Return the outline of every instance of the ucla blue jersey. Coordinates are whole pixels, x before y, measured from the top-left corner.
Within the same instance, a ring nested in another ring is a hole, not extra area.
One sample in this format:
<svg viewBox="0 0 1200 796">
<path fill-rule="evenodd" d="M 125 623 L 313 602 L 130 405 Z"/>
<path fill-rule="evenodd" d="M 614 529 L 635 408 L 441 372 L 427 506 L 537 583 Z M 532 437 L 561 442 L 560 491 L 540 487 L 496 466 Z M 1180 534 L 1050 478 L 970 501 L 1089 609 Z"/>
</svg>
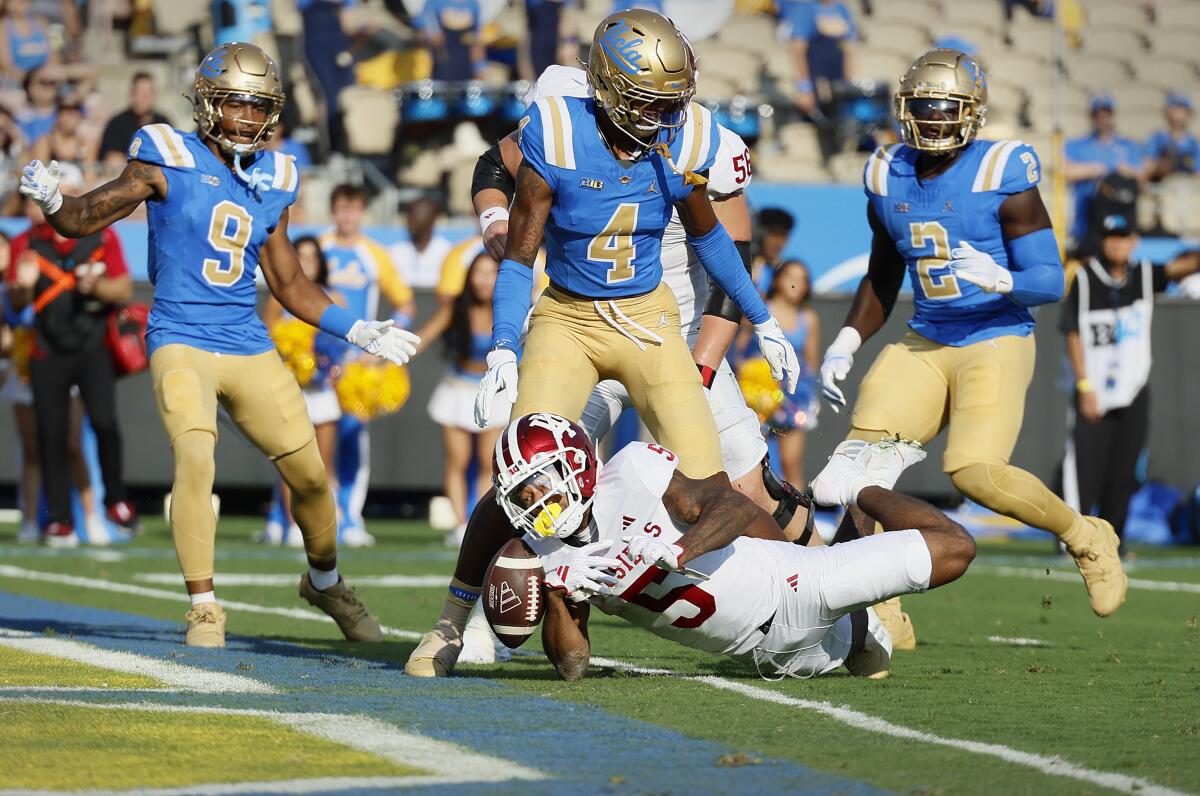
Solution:
<svg viewBox="0 0 1200 796">
<path fill-rule="evenodd" d="M 656 288 L 663 278 L 660 257 L 662 237 L 675 205 L 693 189 L 658 153 L 651 152 L 631 164 L 621 164 L 606 145 L 597 127 L 597 107 L 591 98 L 545 97 L 532 104 L 521 122 L 519 140 L 524 159 L 551 187 L 555 196 L 545 230 L 546 272 L 552 283 L 582 296 L 612 298 L 643 294 Z M 711 168 L 721 141 L 717 125 L 709 110 L 692 103 L 685 123 L 669 146 L 674 164 L 682 171 L 700 172 Z"/>
<path fill-rule="evenodd" d="M 915 313 L 908 326 L 926 338 L 945 345 L 962 346 L 1004 335 L 1026 336 L 1032 332 L 1035 322 L 1029 309 L 999 294 L 987 293 L 971 283 L 956 279 L 947 265 L 951 250 L 964 241 L 993 257 L 998 264 L 1007 268 L 1009 261 L 998 213 L 1001 205 L 1011 195 L 1033 188 L 1040 181 L 1040 163 L 1033 149 L 1020 141 L 972 141 L 945 172 L 931 179 L 919 180 L 916 175 L 917 150 L 902 144 L 878 149 L 868 160 L 864 174 L 865 191 L 878 218 L 890 234 L 906 264 L 915 300 Z"/>
<path fill-rule="evenodd" d="M 165 199 L 148 201 L 149 243 L 148 273 L 156 292 L 148 323 L 147 344 L 151 351 L 170 343 L 180 343 L 218 353 L 249 355 L 269 351 L 274 346 L 256 311 L 257 295 L 255 279 L 261 248 L 278 223 L 283 212 L 296 200 L 300 178 L 291 156 L 267 151 L 243 158 L 242 165 L 248 173 L 258 169 L 271 176 L 271 188 L 255 195 L 195 133 L 184 133 L 164 124 L 153 124 L 138 130 L 129 147 L 128 158 L 160 166 L 168 184 Z"/>
</svg>

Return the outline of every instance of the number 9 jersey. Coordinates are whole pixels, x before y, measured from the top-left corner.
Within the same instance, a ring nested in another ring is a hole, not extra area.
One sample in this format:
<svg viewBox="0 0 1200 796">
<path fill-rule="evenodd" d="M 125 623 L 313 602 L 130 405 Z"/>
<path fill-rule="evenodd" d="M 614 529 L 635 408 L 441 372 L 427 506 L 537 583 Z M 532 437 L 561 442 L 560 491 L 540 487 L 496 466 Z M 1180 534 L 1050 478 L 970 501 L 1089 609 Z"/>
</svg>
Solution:
<svg viewBox="0 0 1200 796">
<path fill-rule="evenodd" d="M 948 265 L 951 250 L 964 241 L 992 256 L 999 265 L 1008 268 L 1009 259 L 999 218 L 999 208 L 1008 197 L 1037 186 L 1040 179 L 1040 164 L 1033 148 L 1018 140 L 974 141 L 967 145 L 946 172 L 929 179 L 918 179 L 916 169 L 918 151 L 901 143 L 877 149 L 868 159 L 864 173 L 865 189 L 871 208 L 895 243 L 906 264 L 914 294 L 915 312 L 908 325 L 918 334 L 943 345 L 962 346 L 1005 335 L 1027 336 L 1033 332 L 1034 320 L 1030 310 L 1000 294 L 984 292 L 975 285 L 956 279 Z"/>
<path fill-rule="evenodd" d="M 168 185 L 165 199 L 147 201 L 149 230 L 149 277 L 155 288 L 155 300 L 148 322 L 147 345 L 150 352 L 170 343 L 178 343 L 216 353 L 254 356 L 273 349 L 273 344 L 257 312 L 256 274 L 261 247 L 276 227 L 283 212 L 295 202 L 299 186 L 299 174 L 292 157 L 267 150 L 243 157 L 243 168 L 252 175 L 256 170 L 270 178 L 270 188 L 255 193 L 193 132 L 183 133 L 163 123 L 141 127 L 130 143 L 128 158 L 160 166 Z"/>
</svg>

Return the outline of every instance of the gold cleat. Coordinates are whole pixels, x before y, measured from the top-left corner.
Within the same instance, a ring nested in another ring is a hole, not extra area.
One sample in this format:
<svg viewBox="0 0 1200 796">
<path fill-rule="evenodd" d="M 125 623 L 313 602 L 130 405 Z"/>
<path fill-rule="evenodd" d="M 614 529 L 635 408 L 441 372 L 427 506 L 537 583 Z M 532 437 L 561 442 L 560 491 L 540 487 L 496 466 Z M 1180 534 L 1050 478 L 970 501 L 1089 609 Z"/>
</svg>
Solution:
<svg viewBox="0 0 1200 796">
<path fill-rule="evenodd" d="M 205 602 L 194 606 L 185 616 L 187 627 L 185 635 L 185 644 L 189 646 L 209 648 L 221 648 L 225 647 L 226 614 L 219 604 L 212 602 Z"/>
<path fill-rule="evenodd" d="M 312 584 L 307 572 L 302 575 L 299 588 L 299 595 L 312 605 L 316 607 L 335 620 L 347 640 L 363 642 L 380 642 L 383 638 L 381 628 L 359 599 L 355 591 L 346 586 L 345 581 L 339 578 L 337 584 L 323 591 L 317 590 Z"/>
<path fill-rule="evenodd" d="M 424 635 L 421 641 L 414 650 L 405 666 L 405 674 L 417 677 L 449 677 L 463 648 L 463 633 L 448 620 L 440 618 L 432 630 Z"/>
<path fill-rule="evenodd" d="M 1100 617 L 1112 616 L 1125 600 L 1128 587 L 1128 581 L 1118 553 L 1119 540 L 1111 524 L 1100 518 L 1083 515 L 1062 539 L 1068 551 L 1074 559 L 1085 582 L 1092 610 Z"/>
<path fill-rule="evenodd" d="M 914 651 L 916 647 L 915 630 L 908 614 L 902 611 L 899 597 L 893 597 L 871 607 L 891 635 L 893 651 Z"/>
</svg>

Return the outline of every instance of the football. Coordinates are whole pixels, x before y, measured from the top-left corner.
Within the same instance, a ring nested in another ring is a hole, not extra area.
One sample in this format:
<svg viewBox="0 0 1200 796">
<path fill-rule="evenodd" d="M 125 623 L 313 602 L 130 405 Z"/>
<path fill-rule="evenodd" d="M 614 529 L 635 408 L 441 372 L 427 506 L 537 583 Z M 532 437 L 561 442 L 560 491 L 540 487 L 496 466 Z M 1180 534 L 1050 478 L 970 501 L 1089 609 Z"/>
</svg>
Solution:
<svg viewBox="0 0 1200 796">
<path fill-rule="evenodd" d="M 485 616 L 500 641 L 510 648 L 516 649 L 531 636 L 541 621 L 544 609 L 541 590 L 544 571 L 539 558 L 522 539 L 517 538 L 506 543 L 494 557 L 489 567 L 483 598 Z"/>
</svg>

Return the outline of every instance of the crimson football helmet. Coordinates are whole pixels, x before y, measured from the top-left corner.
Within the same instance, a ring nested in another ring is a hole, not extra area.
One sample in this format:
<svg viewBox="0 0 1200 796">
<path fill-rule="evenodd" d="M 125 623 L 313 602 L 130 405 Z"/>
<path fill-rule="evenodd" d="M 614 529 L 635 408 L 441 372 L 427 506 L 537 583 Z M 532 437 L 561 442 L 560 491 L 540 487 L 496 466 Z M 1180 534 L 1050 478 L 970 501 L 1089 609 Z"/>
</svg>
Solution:
<svg viewBox="0 0 1200 796">
<path fill-rule="evenodd" d="M 596 482 L 598 462 L 592 442 L 581 427 L 562 416 L 545 412 L 526 415 L 512 421 L 498 436 L 494 456 L 494 480 L 499 504 L 514 527 L 542 538 L 567 538 L 580 530 L 591 503 Z"/>
</svg>

